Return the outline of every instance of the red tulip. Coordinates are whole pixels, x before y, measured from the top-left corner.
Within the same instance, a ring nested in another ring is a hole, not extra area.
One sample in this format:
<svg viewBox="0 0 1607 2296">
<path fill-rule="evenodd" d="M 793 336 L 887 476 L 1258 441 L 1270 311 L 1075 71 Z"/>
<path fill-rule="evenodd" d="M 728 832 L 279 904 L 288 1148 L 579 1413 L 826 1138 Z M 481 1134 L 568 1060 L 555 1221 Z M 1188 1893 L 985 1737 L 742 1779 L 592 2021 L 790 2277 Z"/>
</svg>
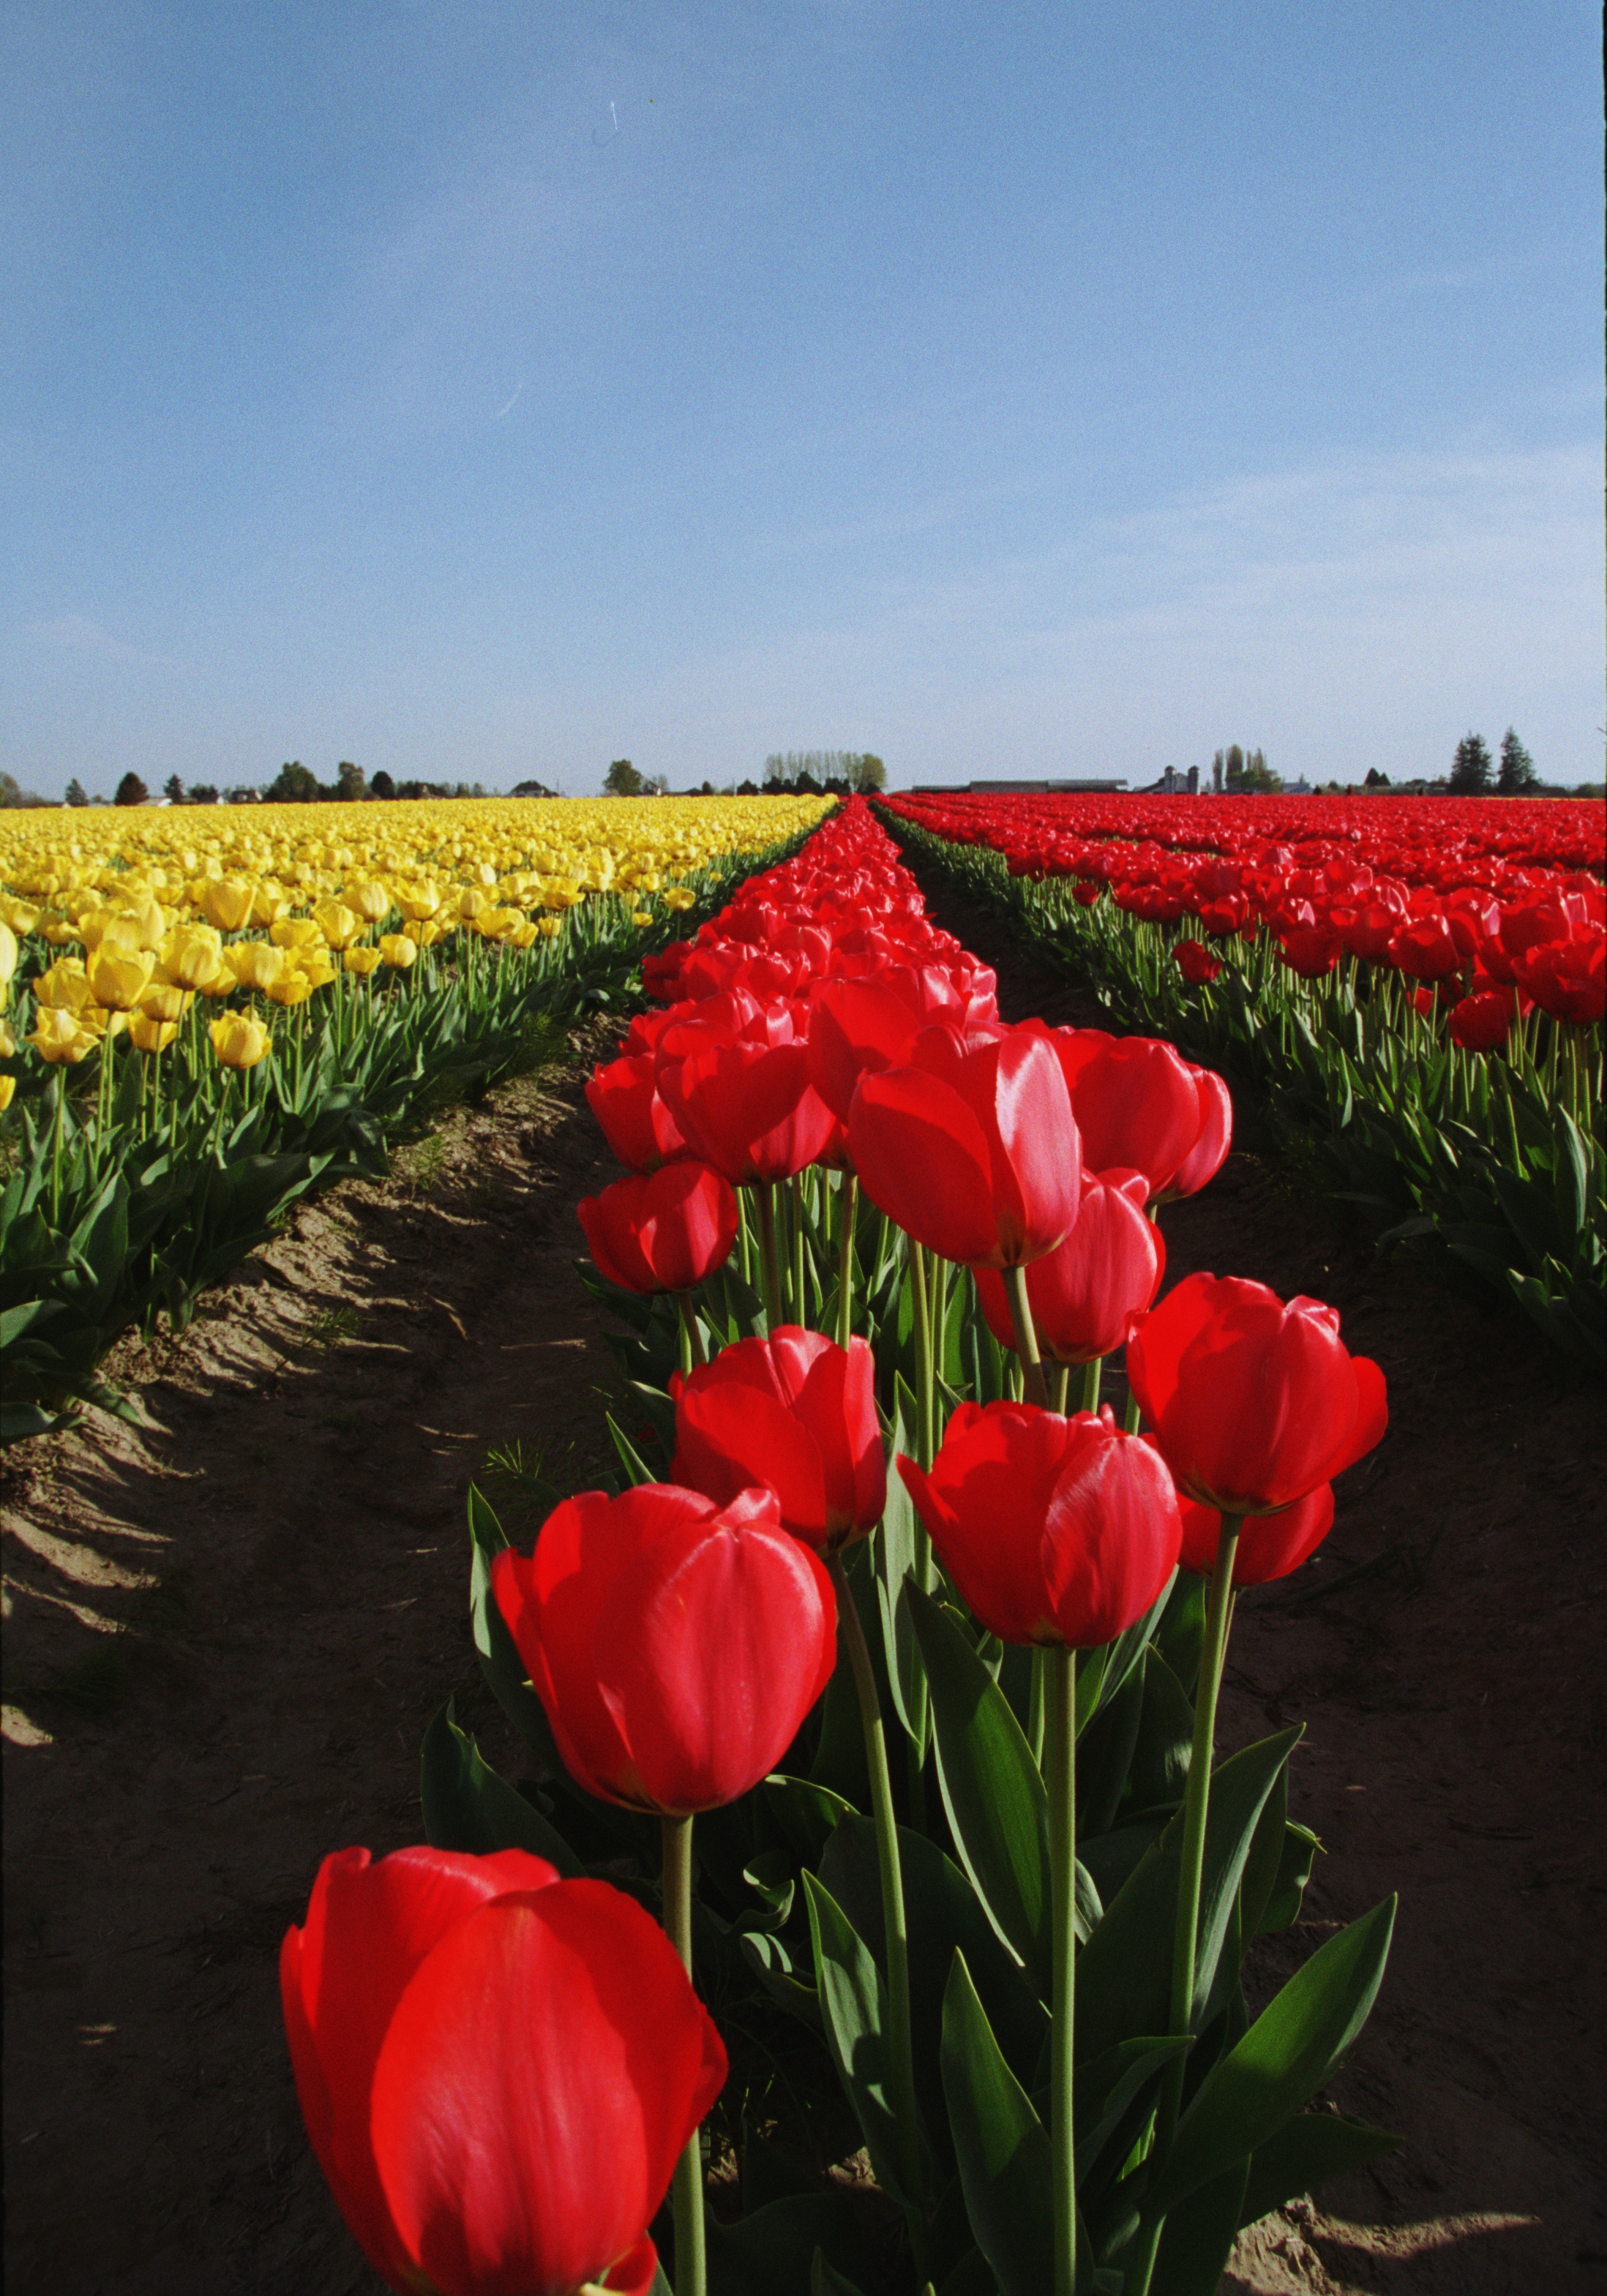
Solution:
<svg viewBox="0 0 1607 2296">
<path fill-rule="evenodd" d="M 1389 960 L 1410 977 L 1426 982 L 1439 982 L 1462 972 L 1464 959 L 1446 917 L 1437 914 L 1412 918 L 1396 931 L 1389 943 Z"/>
<path fill-rule="evenodd" d="M 1161 1280 L 1166 1253 L 1160 1232 L 1144 1212 L 1149 1184 L 1144 1173 L 1085 1174 L 1076 1224 L 1069 1238 L 1027 1270 L 1028 1295 L 1038 1344 L 1061 1362 L 1083 1364 L 1123 1348 L 1138 1316 L 1149 1308 Z M 980 1303 L 990 1329 L 1002 1345 L 1013 1349 L 1016 1340 L 1003 1279 L 989 1268 L 974 1270 Z"/>
<path fill-rule="evenodd" d="M 855 1087 L 862 1075 L 906 1065 L 922 1022 L 906 1002 L 879 980 L 834 980 L 820 984 L 811 1000 L 808 1037 L 808 1072 L 815 1089 L 840 1119 L 846 1123 Z"/>
<path fill-rule="evenodd" d="M 1513 959 L 1514 971 L 1538 1005 L 1554 1018 L 1583 1028 L 1600 1024 L 1607 1009 L 1607 946 L 1599 929 L 1591 937 L 1533 945 Z"/>
<path fill-rule="evenodd" d="M 1201 1126 L 1194 1144 L 1155 1201 L 1162 1202 L 1185 1199 L 1200 1192 L 1220 1168 L 1229 1152 L 1233 1131 L 1233 1104 L 1227 1084 L 1218 1073 L 1188 1063 L 1199 1096 Z"/>
<path fill-rule="evenodd" d="M 824 1555 L 873 1529 L 886 1507 L 886 1469 L 874 1397 L 874 1360 L 866 1341 L 854 1338 L 846 1351 L 828 1338 L 796 1326 L 782 1326 L 767 1338 L 740 1341 L 671 1385 L 676 1399 L 676 1449 L 670 1477 L 723 1505 L 758 1485 L 775 1493 L 784 1529 Z"/>
<path fill-rule="evenodd" d="M 678 1127 L 697 1152 L 735 1185 L 787 1178 L 811 1164 L 832 1136 L 833 1113 L 810 1085 L 807 1046 L 799 1041 L 767 1044 L 742 1038 L 709 1045 L 676 1062 L 665 1061 L 665 1042 L 660 1046 L 659 1086 Z"/>
<path fill-rule="evenodd" d="M 1193 985 L 1203 985 L 1214 980 L 1223 971 L 1223 961 L 1208 949 L 1201 941 L 1190 938 L 1180 940 L 1172 949 L 1172 956 L 1184 978 Z"/>
<path fill-rule="evenodd" d="M 957 1263 L 1000 1267 L 1029 1263 L 1051 1250 L 1070 1233 L 1075 1220 L 1080 1174 L 1078 1135 L 1060 1065 L 1042 1038 L 1023 1031 L 975 1032 L 963 1039 L 941 1028 L 930 1028 L 916 1039 L 910 1065 L 861 1077 L 848 1119 L 850 1151 L 866 1196 L 917 1241 Z"/>
<path fill-rule="evenodd" d="M 1138 1170 L 1148 1176 L 1150 1197 L 1158 1201 L 1170 1191 L 1179 1168 L 1202 1145 L 1202 1136 L 1219 1132 L 1224 1107 L 1231 1131 L 1231 1104 L 1201 1079 L 1209 1073 L 1192 1067 L 1167 1041 L 1137 1037 L 1112 1037 L 1099 1030 L 1044 1030 L 1062 1062 L 1082 1141 L 1084 1168 L 1098 1172 Z"/>
<path fill-rule="evenodd" d="M 545 1521 L 532 1557 L 504 1548 L 494 1563 L 493 1589 L 572 1776 L 605 1800 L 680 1816 L 736 1800 L 775 1766 L 829 1679 L 835 1660 L 835 1598 L 818 1558 L 783 1529 L 774 1493 L 749 1488 L 725 1508 L 689 1489 L 654 1483 L 614 1496 L 591 1492 L 564 1501 Z"/>
<path fill-rule="evenodd" d="M 570 2296 L 586 2284 L 644 2296 L 657 2268 L 646 2228 L 667 2191 L 676 2158 L 725 2084 L 726 2052 L 663 1931 L 635 1901 L 600 1881 L 559 1881 L 550 1865 L 517 1849 L 480 1858 L 421 1846 L 372 1862 L 365 1849 L 326 1857 L 314 1885 L 305 1926 L 289 1929 L 281 1953 L 282 2002 L 299 2095 L 311 2144 L 346 2218 L 374 2267 L 398 2296 Z"/>
<path fill-rule="evenodd" d="M 1117 1431 L 1110 1410 L 1069 1417 L 1002 1401 L 984 1406 L 963 1403 L 955 1410 L 930 1474 L 902 1456 L 898 1465 L 944 1567 L 981 1625 L 1007 1642 L 1100 1648 L 1144 1615 L 1160 1595 L 1178 1561 L 1182 1534 L 1177 1496 L 1165 1466 L 1147 1443 Z"/>
<path fill-rule="evenodd" d="M 586 1098 L 616 1157 L 630 1169 L 639 1172 L 651 1172 L 670 1158 L 686 1153 L 686 1144 L 656 1088 L 654 1060 L 650 1054 L 624 1056 L 595 1070 L 586 1086 Z"/>
<path fill-rule="evenodd" d="M 1388 1425 L 1385 1382 L 1376 1364 L 1350 1357 L 1339 1339 L 1339 1317 L 1332 1308 L 1304 1297 L 1285 1303 L 1259 1283 L 1199 1274 L 1185 1278 L 1141 1324 L 1127 1348 L 1127 1374 L 1181 1492 L 1224 1513 L 1257 1515 L 1273 1513 L 1307 1496 L 1375 1446 Z"/>
<path fill-rule="evenodd" d="M 578 1204 L 578 1214 L 597 1268 L 609 1281 L 641 1294 L 684 1292 L 702 1282 L 729 1257 L 738 1229 L 738 1210 L 734 1192 L 723 1177 L 704 1164 L 682 1160 L 644 1176 L 631 1175 Z"/>
<path fill-rule="evenodd" d="M 1447 1033 L 1452 1042 L 1466 1049 L 1488 1052 L 1505 1045 L 1515 1012 L 1512 990 L 1488 990 L 1462 998 L 1454 1008 L 1447 1021 Z"/>
<path fill-rule="evenodd" d="M 1326 922 L 1289 926 L 1279 934 L 1284 963 L 1299 978 L 1323 979 L 1336 969 L 1343 946 L 1338 934 Z"/>
<path fill-rule="evenodd" d="M 1332 1485 L 1325 1483 L 1276 1513 L 1246 1519 L 1235 1549 L 1233 1581 L 1234 1587 L 1264 1583 L 1292 1573 L 1312 1554 L 1331 1530 L 1335 1513 Z M 1221 1513 L 1181 1494 L 1182 1566 L 1201 1576 L 1210 1576 L 1216 1563 L 1221 1532 Z"/>
</svg>

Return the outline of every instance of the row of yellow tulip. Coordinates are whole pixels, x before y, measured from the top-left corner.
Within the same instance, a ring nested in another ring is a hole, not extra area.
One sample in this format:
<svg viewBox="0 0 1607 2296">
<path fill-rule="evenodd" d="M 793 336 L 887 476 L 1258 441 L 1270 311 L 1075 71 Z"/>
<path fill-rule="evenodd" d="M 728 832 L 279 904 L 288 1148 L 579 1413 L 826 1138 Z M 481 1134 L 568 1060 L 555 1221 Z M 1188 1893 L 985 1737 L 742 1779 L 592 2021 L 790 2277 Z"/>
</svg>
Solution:
<svg viewBox="0 0 1607 2296">
<path fill-rule="evenodd" d="M 425 801 L 382 806 L 271 806 L 203 814 L 186 809 L 101 813 L 29 812 L 0 816 L 0 1003 L 18 961 L 15 935 L 32 936 L 63 954 L 33 974 L 34 1026 L 26 1039 L 48 1063 L 72 1063 L 122 1029 L 143 1054 L 165 1050 L 195 994 L 222 1002 L 243 992 L 292 1009 L 343 972 L 405 972 L 450 935 L 519 949 L 562 933 L 564 915 L 596 895 L 623 896 L 638 929 L 693 903 L 683 879 L 713 861 L 801 832 L 824 808 L 819 799 Z M 266 1054 L 269 1033 L 238 1012 L 209 1030 L 220 1062 L 246 1068 Z M 0 1057 L 15 1053 L 13 1032 L 0 1016 Z M 9 1102 L 15 1080 L 0 1077 L 0 1109 Z"/>
</svg>

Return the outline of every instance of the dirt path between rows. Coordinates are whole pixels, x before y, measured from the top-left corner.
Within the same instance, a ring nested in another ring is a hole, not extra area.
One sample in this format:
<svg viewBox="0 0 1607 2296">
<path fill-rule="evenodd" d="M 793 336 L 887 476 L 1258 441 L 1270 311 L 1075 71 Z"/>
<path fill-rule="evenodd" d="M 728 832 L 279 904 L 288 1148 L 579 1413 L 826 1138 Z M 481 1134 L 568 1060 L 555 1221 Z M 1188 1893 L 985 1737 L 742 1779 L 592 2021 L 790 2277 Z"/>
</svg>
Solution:
<svg viewBox="0 0 1607 2296">
<path fill-rule="evenodd" d="M 467 1639 L 463 1491 L 497 1443 L 556 1446 L 570 1488 L 593 1480 L 605 1462 L 600 1398 L 614 1370 L 576 1272 L 575 1201 L 612 1176 L 575 1070 L 515 1085 L 414 1153 L 389 1185 L 342 1187 L 246 1267 L 184 1339 L 124 1356 L 159 1426 L 144 1435 L 102 1420 L 12 1453 L 5 1464 L 6 2267 L 18 2296 L 340 2296 L 377 2287 L 334 2211 L 303 2138 L 279 2026 L 275 1958 L 324 1851 L 357 1841 L 380 1853 L 419 1836 L 418 1748 L 427 1717 L 451 1689 L 494 1760 L 507 1749 Z M 1228 2284 L 1269 2292 L 1588 2292 L 1607 2284 L 1602 2189 L 1602 1435 L 1599 1390 L 1567 1393 L 1521 1325 L 1341 1241 L 1275 1163 L 1236 1155 L 1204 1197 L 1165 1215 L 1172 1277 L 1201 1265 L 1328 1297 L 1390 1379 L 1392 1432 L 1344 1495 L 1331 1546 L 1302 1580 L 1244 1599 L 1231 1654 L 1224 1742 L 1304 1719 L 1294 1804 L 1326 1843 L 1301 1927 L 1261 1974 L 1268 1986 L 1328 1931 L 1398 1886 L 1402 1920 L 1381 2007 L 1336 2092 L 1342 2105 L 1404 2133 L 1403 2152 L 1253 2236 Z M 1064 984 L 1022 970 L 997 928 L 931 889 L 933 912 L 1001 968 L 1005 1011 L 1088 1018 Z"/>
</svg>

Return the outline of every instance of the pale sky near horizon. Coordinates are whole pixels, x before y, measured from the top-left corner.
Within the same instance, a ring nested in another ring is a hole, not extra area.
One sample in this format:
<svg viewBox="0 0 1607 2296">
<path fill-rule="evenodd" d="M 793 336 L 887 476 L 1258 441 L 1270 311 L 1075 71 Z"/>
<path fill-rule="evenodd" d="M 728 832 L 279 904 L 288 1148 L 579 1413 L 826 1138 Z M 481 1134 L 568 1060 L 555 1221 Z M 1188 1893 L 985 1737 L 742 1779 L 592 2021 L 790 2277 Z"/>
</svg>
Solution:
<svg viewBox="0 0 1607 2296">
<path fill-rule="evenodd" d="M 874 749 L 897 784 L 1008 774 L 1155 775 L 1239 740 L 1291 778 L 1445 772 L 1462 734 L 1516 726 L 1548 782 L 1600 778 L 1603 735 L 1601 16 L 1586 0 L 1028 0 L 1011 7 L 888 0 L 650 0 L 537 8 L 528 0 L 12 0 L 0 26 L 0 766 L 44 796 L 119 777 L 265 783 L 285 758 L 505 787 L 529 775 L 586 795 L 619 755 L 677 784 L 757 775 L 772 750 Z"/>
</svg>

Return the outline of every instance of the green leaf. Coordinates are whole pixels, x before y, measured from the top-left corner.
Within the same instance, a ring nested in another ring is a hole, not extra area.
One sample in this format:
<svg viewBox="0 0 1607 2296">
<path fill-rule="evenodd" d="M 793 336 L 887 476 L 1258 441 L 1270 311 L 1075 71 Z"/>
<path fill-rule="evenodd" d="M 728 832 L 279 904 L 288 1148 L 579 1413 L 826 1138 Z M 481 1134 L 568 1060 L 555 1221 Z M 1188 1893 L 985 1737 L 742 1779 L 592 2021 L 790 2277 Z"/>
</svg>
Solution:
<svg viewBox="0 0 1607 2296">
<path fill-rule="evenodd" d="M 1330 1939 L 1286 1984 L 1234 2048 L 1207 2077 L 1181 2125 L 1152 2198 L 1162 2210 L 1219 2176 L 1231 2162 L 1258 2151 L 1316 2093 L 1364 2024 L 1378 1989 L 1389 1949 L 1396 1904 L 1392 1897 Z"/>
<path fill-rule="evenodd" d="M 1260 1931 L 1264 1915 L 1276 1886 L 1287 1830 L 1287 1768 L 1279 1774 L 1259 1818 L 1244 1868 L 1240 1894 L 1242 1934 L 1246 1939 L 1253 1939 Z"/>
<path fill-rule="evenodd" d="M 1143 1710 L 1130 1767 L 1132 1808 L 1137 1811 L 1181 1802 L 1185 1789 L 1191 1757 L 1194 1718 L 1193 1709 L 1178 1679 L 1160 1650 L 1152 1646 L 1144 1657 Z"/>
<path fill-rule="evenodd" d="M 837 2271 L 827 2260 L 823 2251 L 817 2247 L 814 2252 L 810 2280 L 810 2296 L 862 2296 L 857 2284 Z"/>
<path fill-rule="evenodd" d="M 1091 2062 L 1079 2062 L 1076 2069 L 1074 2103 L 1078 2190 L 1096 2165 L 1100 2152 L 1145 2084 L 1192 2046 L 1186 2038 L 1168 2037 L 1139 2037 L 1118 2045 Z"/>
<path fill-rule="evenodd" d="M 1580 1233 L 1587 1224 L 1590 1201 L 1589 1159 L 1583 1138 L 1568 1111 L 1559 1108 L 1556 1111 L 1556 1152 L 1553 1176 L 1558 1226 L 1565 1246 L 1562 1255 L 1565 1264 L 1571 1260 Z"/>
<path fill-rule="evenodd" d="M 972 2230 L 1005 2296 L 1043 2296 L 1054 2281 L 1051 2160 L 1048 2137 L 1024 2089 L 1005 2063 L 970 1979 L 963 1955 L 956 1950 L 944 1999 L 941 2065 L 943 2087 Z"/>
<path fill-rule="evenodd" d="M 1317 1836 L 1303 1824 L 1291 1821 L 1285 1824 L 1276 1882 L 1260 1918 L 1259 1932 L 1266 1935 L 1291 1926 L 1299 1917 L 1316 1856 L 1322 1847 Z"/>
<path fill-rule="evenodd" d="M 514 1726 L 547 1770 L 556 1775 L 565 1768 L 545 1711 L 528 1678 L 526 1668 L 492 1591 L 492 1570 L 496 1555 L 510 1544 L 493 1507 L 475 1485 L 471 1483 L 466 1502 L 471 1548 L 470 1603 L 471 1634 L 484 1677 Z"/>
<path fill-rule="evenodd" d="M 1150 2296 L 1216 2296 L 1239 2225 L 1250 2162 L 1246 2159 L 1233 2162 L 1168 2216 L 1150 2285 Z"/>
<path fill-rule="evenodd" d="M 1041 1775 L 1007 1700 L 955 1624 L 930 1596 L 912 1584 L 906 1593 L 929 1677 L 941 1792 L 960 1857 L 999 1935 L 1028 1966 L 1044 1998 L 1048 1994 L 1051 1902 L 1046 1802 Z"/>
<path fill-rule="evenodd" d="M 1392 2134 L 1335 2113 L 1298 2113 L 1255 2152 L 1250 2162 L 1249 2181 L 1240 2211 L 1240 2226 L 1254 2223 L 1293 2197 L 1308 2194 L 1325 2178 L 1346 2173 L 1390 2151 L 1398 2149 L 1404 2140 Z"/>
<path fill-rule="evenodd" d="M 1122 1885 L 1078 1958 L 1078 2048 L 1091 2059 L 1125 2038 L 1157 2033 L 1170 2022 L 1170 1970 L 1184 1821 L 1180 1811 Z M 1213 1775 L 1202 1863 L 1197 1999 L 1207 1997 L 1261 1808 L 1300 1733 L 1297 1727 L 1230 1757 Z"/>
<path fill-rule="evenodd" d="M 829 2291 L 854 2290 L 857 2280 L 871 2287 L 877 2284 L 876 2263 L 863 2237 L 861 2215 L 847 2193 L 838 2192 L 780 2198 L 728 2226 L 709 2213 L 706 2219 L 709 2296 L 816 2296 L 815 2259 L 823 2255 L 837 2277 L 824 2284 Z"/>
<path fill-rule="evenodd" d="M 929 1718 L 923 1698 L 924 1675 L 904 1590 L 913 1572 L 916 1549 L 917 1520 L 908 1488 L 895 1466 L 889 1474 L 885 1513 L 873 1541 L 880 1620 L 893 1705 L 902 1729 L 923 1759 Z M 894 1461 L 910 1444 L 904 1412 L 901 1382 L 897 1387 L 890 1456 Z"/>
<path fill-rule="evenodd" d="M 811 1866 L 817 1864 L 826 1843 L 840 1817 L 851 1812 L 851 1805 L 832 1791 L 812 1779 L 803 1779 L 776 1773 L 765 1779 L 766 1796 L 800 1860 Z"/>
<path fill-rule="evenodd" d="M 421 1785 L 425 1836 L 433 1846 L 481 1856 L 509 1848 L 521 1848 L 548 1861 L 567 1879 L 584 1875 L 585 1866 L 549 1822 L 524 1797 L 484 1763 L 473 1738 L 456 1724 L 454 1701 L 450 1697 L 428 1725 L 422 1751 Z"/>
<path fill-rule="evenodd" d="M 879 2185 L 903 2206 L 919 2207 L 922 2196 L 901 2169 L 906 2134 L 912 2151 L 919 2144 L 919 2131 L 900 2133 L 892 2099 L 886 2038 L 886 1993 L 873 1960 L 845 1915 L 815 1875 L 806 1871 L 803 1877 L 815 1956 L 817 1991 L 832 2061 L 857 2120 Z"/>
</svg>

